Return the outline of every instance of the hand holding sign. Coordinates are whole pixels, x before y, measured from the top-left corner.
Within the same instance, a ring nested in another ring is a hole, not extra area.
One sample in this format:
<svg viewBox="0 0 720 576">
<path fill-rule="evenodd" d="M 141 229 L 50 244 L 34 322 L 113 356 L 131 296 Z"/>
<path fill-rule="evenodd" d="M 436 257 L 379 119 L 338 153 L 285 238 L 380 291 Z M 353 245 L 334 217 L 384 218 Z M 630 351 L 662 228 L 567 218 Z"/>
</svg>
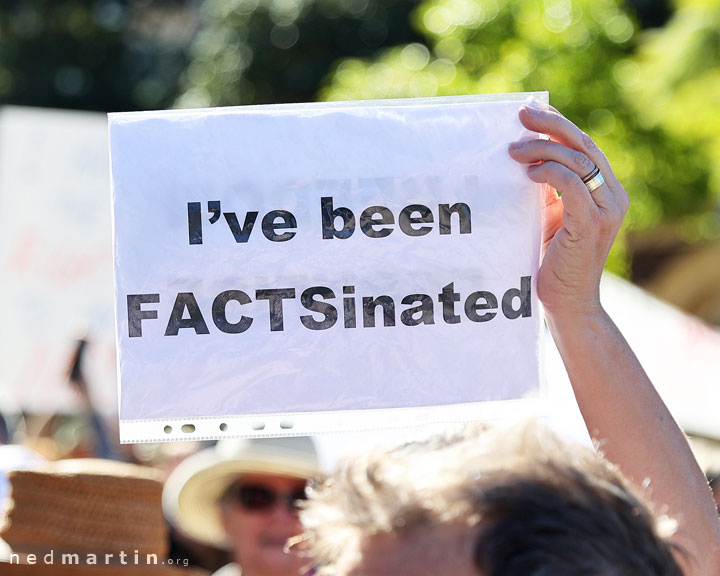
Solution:
<svg viewBox="0 0 720 576">
<path fill-rule="evenodd" d="M 525 106 L 520 111 L 521 122 L 529 129 L 549 135 L 551 140 L 510 145 L 510 155 L 519 162 L 532 165 L 527 171 L 532 181 L 549 184 L 563 193 L 560 199 L 549 189 L 545 209 L 545 254 L 538 276 L 538 294 L 545 306 L 548 323 L 565 365 L 587 428 L 607 459 L 618 467 L 653 503 L 654 507 L 678 521 L 678 527 L 672 539 L 678 550 L 677 558 L 685 574 L 699 576 L 718 574 L 720 529 L 704 475 L 697 464 L 685 438 L 620 332 L 601 306 L 599 294 L 600 276 L 612 243 L 628 207 L 628 197 L 603 154 L 592 140 L 556 110 Z M 603 176 L 596 188 L 592 183 L 596 166 Z"/>
<path fill-rule="evenodd" d="M 543 241 L 545 253 L 538 277 L 538 294 L 548 313 L 569 312 L 574 314 L 598 311 L 600 307 L 599 288 L 600 278 L 608 254 L 628 207 L 628 195 L 615 176 L 604 154 L 589 137 L 552 107 L 544 110 L 532 105 L 521 107 L 520 118 L 525 128 L 549 135 L 551 140 L 537 140 L 511 144 L 510 155 L 519 162 L 529 164 L 528 175 L 534 182 L 548 184 L 563 194 L 561 198 L 552 190 L 545 188 L 544 231 Z M 591 192 L 584 180 L 598 166 L 605 183 Z"/>
</svg>

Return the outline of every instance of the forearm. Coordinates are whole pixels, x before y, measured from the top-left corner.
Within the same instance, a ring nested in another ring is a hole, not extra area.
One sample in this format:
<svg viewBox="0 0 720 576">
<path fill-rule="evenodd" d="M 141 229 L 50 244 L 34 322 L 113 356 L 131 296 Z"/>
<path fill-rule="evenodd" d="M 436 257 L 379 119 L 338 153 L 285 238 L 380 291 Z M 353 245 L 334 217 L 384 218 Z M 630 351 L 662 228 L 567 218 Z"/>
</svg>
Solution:
<svg viewBox="0 0 720 576">
<path fill-rule="evenodd" d="M 720 572 L 720 532 L 716 510 L 704 477 L 693 457 L 685 438 L 656 392 L 627 343 L 599 304 L 599 281 L 606 258 L 628 207 L 628 195 L 614 174 L 606 157 L 589 136 L 554 109 L 536 103 L 520 108 L 520 120 L 527 129 L 548 135 L 551 139 L 512 143 L 508 149 L 512 158 L 528 166 L 527 173 L 531 180 L 562 191 L 562 196 L 545 194 L 543 245 L 546 249 L 538 276 L 538 296 L 543 302 L 550 327 L 568 372 L 580 408 L 591 436 L 598 441 L 603 452 L 635 485 L 641 488 L 658 513 L 668 513 L 680 524 L 674 540 L 689 553 L 678 558 L 688 576 L 717 576 Z"/>
<path fill-rule="evenodd" d="M 599 308 L 583 316 L 560 312 L 547 314 L 549 325 L 568 372 L 578 404 L 589 431 L 608 460 L 618 466 L 622 473 L 644 492 L 658 513 L 666 513 L 678 520 L 679 526 L 676 541 L 690 553 L 690 561 L 683 561 L 688 575 L 707 576 L 718 574 L 720 567 L 720 528 L 715 507 L 704 476 L 696 462 L 685 437 L 658 395 L 628 344 L 605 311 Z"/>
</svg>

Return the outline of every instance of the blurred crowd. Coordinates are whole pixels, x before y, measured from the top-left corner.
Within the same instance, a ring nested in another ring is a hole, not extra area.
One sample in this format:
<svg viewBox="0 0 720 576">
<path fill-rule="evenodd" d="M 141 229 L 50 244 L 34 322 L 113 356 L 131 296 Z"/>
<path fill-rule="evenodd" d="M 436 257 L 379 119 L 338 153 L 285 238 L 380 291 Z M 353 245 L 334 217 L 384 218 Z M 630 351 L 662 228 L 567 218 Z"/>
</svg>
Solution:
<svg viewBox="0 0 720 576">
<path fill-rule="evenodd" d="M 28 415 L 0 415 L 0 518 L 0 561 L 7 560 L 11 552 L 20 552 L 26 561 L 28 551 L 57 549 L 56 555 L 69 550 L 82 554 L 117 554 L 140 555 L 140 565 L 133 565 L 133 570 L 147 569 L 144 554 L 150 554 L 173 570 L 218 572 L 222 576 L 240 575 L 239 562 L 242 557 L 246 575 L 285 576 L 314 573 L 303 554 L 287 554 L 287 546 L 303 532 L 297 512 L 306 496 L 306 480 L 323 478 L 314 442 L 308 437 L 153 444 L 119 445 L 115 432 L 89 405 L 85 414 Z M 37 533 L 38 517 L 25 512 L 29 499 L 47 506 L 48 511 L 40 522 L 46 526 L 86 516 L 87 526 L 80 519 L 72 532 L 77 540 L 68 541 L 66 526 L 50 536 Z M 126 522 L 128 534 L 117 540 L 96 539 L 107 523 Z M 720 505 L 720 469 L 706 470 L 716 501 Z M 34 491 L 33 474 L 55 479 L 55 484 L 45 479 L 42 492 Z M 147 525 L 153 517 L 155 546 L 148 545 Z M 143 482 L 155 482 L 154 492 L 144 500 Z M 68 491 L 78 496 L 75 504 L 68 504 Z M 135 519 L 127 510 L 137 508 Z M 65 487 L 62 478 L 72 479 Z M 97 479 L 83 483 L 79 478 Z M 123 510 L 121 519 L 113 516 Z"/>
</svg>

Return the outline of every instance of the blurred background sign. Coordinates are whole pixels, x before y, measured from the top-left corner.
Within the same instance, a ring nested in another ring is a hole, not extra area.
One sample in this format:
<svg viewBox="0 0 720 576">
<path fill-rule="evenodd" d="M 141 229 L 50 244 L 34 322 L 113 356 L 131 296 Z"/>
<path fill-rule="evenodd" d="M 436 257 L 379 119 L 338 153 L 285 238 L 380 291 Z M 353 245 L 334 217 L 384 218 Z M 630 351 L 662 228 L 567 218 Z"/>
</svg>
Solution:
<svg viewBox="0 0 720 576">
<path fill-rule="evenodd" d="M 98 409 L 108 414 L 114 413 L 116 404 L 113 323 L 112 255 L 107 134 L 107 122 L 104 114 L 7 107 L 0 110 L 0 212 L 3 216 L 0 232 L 0 306 L 0 347 L 2 354 L 0 365 L 0 410 L 50 413 L 77 410 L 81 397 L 73 387 L 90 383 L 92 396 Z M 77 353 L 82 355 L 71 384 L 70 372 Z M 79 339 L 87 342 L 80 351 Z"/>
</svg>

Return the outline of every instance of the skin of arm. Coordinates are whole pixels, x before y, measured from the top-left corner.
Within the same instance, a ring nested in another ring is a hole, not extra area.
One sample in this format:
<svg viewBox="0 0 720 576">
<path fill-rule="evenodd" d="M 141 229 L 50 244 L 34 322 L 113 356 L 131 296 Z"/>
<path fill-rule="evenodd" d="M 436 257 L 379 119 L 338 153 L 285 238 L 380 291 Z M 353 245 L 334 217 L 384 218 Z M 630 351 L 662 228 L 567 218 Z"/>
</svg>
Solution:
<svg viewBox="0 0 720 576">
<path fill-rule="evenodd" d="M 677 554 L 686 576 L 717 576 L 720 572 L 720 523 L 706 480 L 695 459 L 683 434 L 654 388 L 631 349 L 600 303 L 599 284 L 605 261 L 628 207 L 628 197 L 602 152 L 590 138 L 553 108 L 534 102 L 520 108 L 520 121 L 529 130 L 548 135 L 550 139 L 511 144 L 509 154 L 518 162 L 528 165 L 529 179 L 543 184 L 545 199 L 544 217 L 543 260 L 538 276 L 538 295 L 544 306 L 548 324 L 566 367 L 576 398 L 590 435 L 599 445 L 606 459 L 616 465 L 628 479 L 641 489 L 658 513 L 667 514 L 679 522 L 674 541 L 686 552 Z M 597 164 L 606 182 L 591 194 L 582 180 Z M 561 198 L 554 191 L 562 190 Z"/>
</svg>

